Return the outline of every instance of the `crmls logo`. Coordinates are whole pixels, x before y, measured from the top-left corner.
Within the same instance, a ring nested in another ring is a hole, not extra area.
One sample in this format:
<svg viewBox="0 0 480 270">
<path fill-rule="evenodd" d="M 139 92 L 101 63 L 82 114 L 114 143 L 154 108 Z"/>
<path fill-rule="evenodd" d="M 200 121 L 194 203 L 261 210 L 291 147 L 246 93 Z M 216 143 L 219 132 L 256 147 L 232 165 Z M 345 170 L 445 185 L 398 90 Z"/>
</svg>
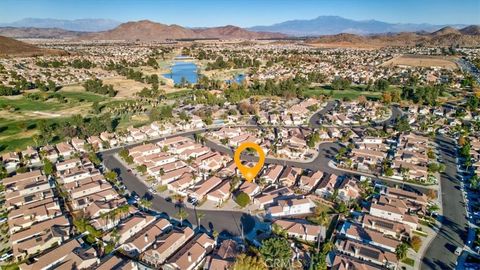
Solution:
<svg viewBox="0 0 480 270">
<path fill-rule="evenodd" d="M 268 268 L 271 269 L 297 269 L 302 266 L 301 262 L 297 259 L 293 260 L 288 260 L 275 258 L 269 259 L 271 258 L 267 259 L 266 258 L 265 262 Z"/>
</svg>

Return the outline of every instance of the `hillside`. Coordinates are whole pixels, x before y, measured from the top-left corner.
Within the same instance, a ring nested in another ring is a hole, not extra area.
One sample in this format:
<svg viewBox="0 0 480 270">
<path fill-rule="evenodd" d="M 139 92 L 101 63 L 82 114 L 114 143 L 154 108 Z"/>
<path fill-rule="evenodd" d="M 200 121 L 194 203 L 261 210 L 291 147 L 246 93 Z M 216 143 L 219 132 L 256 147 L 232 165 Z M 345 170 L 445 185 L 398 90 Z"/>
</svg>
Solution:
<svg viewBox="0 0 480 270">
<path fill-rule="evenodd" d="M 45 49 L 23 42 L 11 38 L 0 36 L 0 57 L 11 56 L 32 56 L 43 55 L 60 54 L 64 53 L 62 51 Z"/>
<path fill-rule="evenodd" d="M 207 28 L 191 29 L 176 25 L 167 25 L 146 20 L 125 23 L 111 30 L 103 32 L 93 33 L 80 37 L 80 39 L 87 40 L 129 40 L 152 41 L 160 41 L 182 39 L 189 39 L 196 38 L 200 39 L 207 38 L 234 39 L 247 39 L 274 38 L 285 37 L 285 35 L 273 33 L 259 33 L 250 31 L 234 26 L 230 26 Z"/>
<path fill-rule="evenodd" d="M 471 25 L 459 30 L 462 34 L 469 35 L 480 35 L 480 26 L 478 25 Z"/>
<path fill-rule="evenodd" d="M 370 48 L 393 46 L 438 46 L 443 47 L 457 46 L 471 47 L 480 45 L 480 35 L 478 32 L 478 26 L 469 26 L 459 30 L 451 27 L 446 27 L 431 33 L 415 33 L 409 32 L 382 34 L 363 36 L 351 34 L 346 34 L 328 35 L 310 39 L 306 42 L 312 45 L 324 47 L 372 47 Z"/>
<path fill-rule="evenodd" d="M 62 39 L 77 38 L 81 36 L 87 34 L 84 32 L 70 31 L 58 28 L 45 28 L 23 27 L 0 27 L 0 35 L 3 36 L 13 38 L 27 38 L 50 39 Z"/>
</svg>

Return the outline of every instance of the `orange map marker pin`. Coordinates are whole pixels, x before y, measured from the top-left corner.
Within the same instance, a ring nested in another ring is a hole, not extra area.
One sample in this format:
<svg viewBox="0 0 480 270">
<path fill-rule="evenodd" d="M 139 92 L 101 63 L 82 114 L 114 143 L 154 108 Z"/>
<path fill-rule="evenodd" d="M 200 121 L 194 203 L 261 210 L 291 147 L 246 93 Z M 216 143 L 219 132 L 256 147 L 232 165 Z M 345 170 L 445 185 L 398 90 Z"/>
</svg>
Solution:
<svg viewBox="0 0 480 270">
<path fill-rule="evenodd" d="M 265 161 L 265 154 L 263 150 L 258 144 L 251 142 L 244 142 L 237 148 L 234 154 L 234 161 L 237 167 L 240 171 L 243 176 L 247 181 L 251 182 L 256 176 L 259 173 L 263 166 Z M 244 166 L 241 161 L 240 156 L 243 151 L 247 149 L 247 148 L 251 148 L 253 149 L 258 153 L 259 159 L 256 165 L 252 167 Z"/>
</svg>

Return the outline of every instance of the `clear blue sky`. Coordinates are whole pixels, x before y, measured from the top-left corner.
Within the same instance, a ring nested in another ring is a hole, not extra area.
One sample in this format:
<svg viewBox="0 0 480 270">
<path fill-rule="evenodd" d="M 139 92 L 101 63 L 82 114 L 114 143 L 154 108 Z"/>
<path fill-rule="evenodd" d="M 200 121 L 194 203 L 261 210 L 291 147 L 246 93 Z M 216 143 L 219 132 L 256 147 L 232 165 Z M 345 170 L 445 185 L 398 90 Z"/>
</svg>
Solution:
<svg viewBox="0 0 480 270">
<path fill-rule="evenodd" d="M 293 19 L 310 19 L 322 15 L 335 15 L 358 20 L 374 19 L 394 23 L 470 24 L 480 24 L 480 0 L 311 0 L 144 0 L 6 0 L 0 0 L 0 23 L 11 22 L 27 17 L 40 18 L 71 19 L 90 18 L 104 18 L 125 21 L 147 19 L 163 23 L 194 27 L 224 25 L 229 24 L 246 27 L 256 25 L 267 25 Z"/>
</svg>

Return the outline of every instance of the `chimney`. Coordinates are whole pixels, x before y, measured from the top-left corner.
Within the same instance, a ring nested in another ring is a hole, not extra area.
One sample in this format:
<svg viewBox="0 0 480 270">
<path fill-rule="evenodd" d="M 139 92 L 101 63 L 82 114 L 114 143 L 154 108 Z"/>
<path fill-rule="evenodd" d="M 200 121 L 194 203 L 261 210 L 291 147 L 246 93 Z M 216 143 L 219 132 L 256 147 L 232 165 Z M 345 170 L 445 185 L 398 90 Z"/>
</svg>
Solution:
<svg viewBox="0 0 480 270">
<path fill-rule="evenodd" d="M 372 228 L 375 228 L 375 223 L 377 223 L 373 220 L 371 221 L 372 225 Z"/>
<path fill-rule="evenodd" d="M 145 244 L 146 243 L 148 242 L 148 234 L 145 234 L 144 237 Z"/>
<path fill-rule="evenodd" d="M 191 253 L 189 251 L 188 253 L 188 262 L 191 263 L 192 261 Z"/>
<path fill-rule="evenodd" d="M 358 256 L 359 254 L 360 249 L 359 248 L 355 246 L 354 248 L 354 252 L 355 256 Z"/>
</svg>

